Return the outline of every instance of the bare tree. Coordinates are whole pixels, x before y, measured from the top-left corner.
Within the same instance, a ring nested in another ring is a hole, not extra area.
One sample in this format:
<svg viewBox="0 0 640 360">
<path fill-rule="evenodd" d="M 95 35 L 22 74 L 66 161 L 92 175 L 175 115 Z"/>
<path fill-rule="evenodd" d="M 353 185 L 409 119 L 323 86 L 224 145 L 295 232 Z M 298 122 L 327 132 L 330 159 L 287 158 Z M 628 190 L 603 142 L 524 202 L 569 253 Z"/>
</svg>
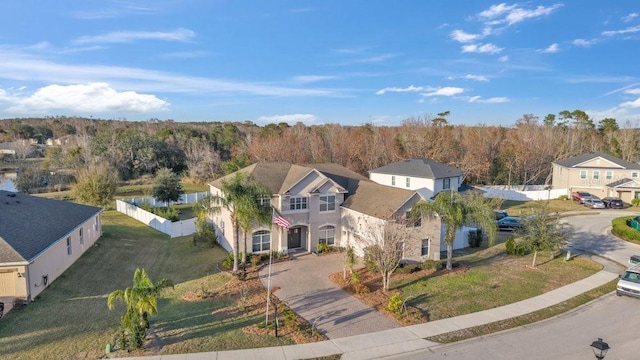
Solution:
<svg viewBox="0 0 640 360">
<path fill-rule="evenodd" d="M 403 257 L 404 243 L 411 236 L 409 228 L 402 222 L 388 221 L 369 218 L 361 218 L 358 225 L 359 230 L 356 236 L 357 240 L 362 246 L 365 252 L 365 258 L 373 262 L 377 270 L 382 275 L 382 285 L 384 292 L 389 290 L 391 274 L 398 268 Z"/>
</svg>

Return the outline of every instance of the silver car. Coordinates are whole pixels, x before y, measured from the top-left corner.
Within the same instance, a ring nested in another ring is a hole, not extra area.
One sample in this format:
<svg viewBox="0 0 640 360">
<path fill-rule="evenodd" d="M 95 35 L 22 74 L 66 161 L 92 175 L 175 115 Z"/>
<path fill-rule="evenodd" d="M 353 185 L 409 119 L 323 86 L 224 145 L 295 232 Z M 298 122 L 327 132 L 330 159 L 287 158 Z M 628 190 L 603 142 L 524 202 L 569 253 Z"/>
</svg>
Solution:
<svg viewBox="0 0 640 360">
<path fill-rule="evenodd" d="M 605 203 L 601 200 L 599 199 L 593 198 L 591 199 L 585 199 L 584 201 L 584 205 L 590 208 L 595 209 L 605 209 L 606 207 Z"/>
</svg>

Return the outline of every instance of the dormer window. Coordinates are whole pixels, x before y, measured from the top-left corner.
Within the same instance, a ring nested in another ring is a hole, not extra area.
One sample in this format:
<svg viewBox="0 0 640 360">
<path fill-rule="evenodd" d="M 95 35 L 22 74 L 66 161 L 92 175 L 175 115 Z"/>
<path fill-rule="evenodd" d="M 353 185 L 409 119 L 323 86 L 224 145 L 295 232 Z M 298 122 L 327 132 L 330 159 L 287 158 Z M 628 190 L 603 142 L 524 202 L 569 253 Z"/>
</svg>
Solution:
<svg viewBox="0 0 640 360">
<path fill-rule="evenodd" d="M 320 209 L 318 209 L 322 212 L 327 211 L 334 211 L 335 209 L 335 195 L 322 195 L 319 197 L 320 203 Z"/>
<path fill-rule="evenodd" d="M 444 178 L 443 181 L 443 190 L 447 190 L 450 189 L 451 185 L 451 179 L 449 178 Z"/>
</svg>

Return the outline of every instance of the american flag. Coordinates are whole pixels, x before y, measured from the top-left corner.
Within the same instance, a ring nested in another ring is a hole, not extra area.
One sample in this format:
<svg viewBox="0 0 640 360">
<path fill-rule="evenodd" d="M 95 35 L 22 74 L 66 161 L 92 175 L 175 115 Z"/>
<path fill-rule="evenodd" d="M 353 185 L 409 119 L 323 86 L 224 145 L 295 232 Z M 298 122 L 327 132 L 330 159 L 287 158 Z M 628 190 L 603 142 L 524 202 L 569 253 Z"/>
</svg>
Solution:
<svg viewBox="0 0 640 360">
<path fill-rule="evenodd" d="M 290 225 L 289 221 L 285 218 L 275 211 L 274 210 L 273 217 L 273 223 L 283 228 L 284 229 L 288 229 Z"/>
</svg>

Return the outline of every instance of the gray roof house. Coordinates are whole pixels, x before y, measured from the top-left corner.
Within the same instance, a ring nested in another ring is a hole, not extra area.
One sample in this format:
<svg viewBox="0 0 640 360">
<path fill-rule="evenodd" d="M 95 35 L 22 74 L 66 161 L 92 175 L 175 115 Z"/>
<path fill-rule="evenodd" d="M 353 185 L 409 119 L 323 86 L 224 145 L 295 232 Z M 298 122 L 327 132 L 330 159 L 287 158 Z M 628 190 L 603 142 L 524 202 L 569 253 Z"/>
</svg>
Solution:
<svg viewBox="0 0 640 360">
<path fill-rule="evenodd" d="M 101 235 L 100 215 L 102 208 L 4 191 L 0 191 L 0 297 L 19 298 L 27 300 L 33 299 L 82 255 Z"/>
<path fill-rule="evenodd" d="M 242 250 L 245 246 L 253 253 L 272 250 L 281 251 L 314 251 L 321 242 L 330 246 L 343 246 L 352 245 L 360 252 L 357 241 L 359 226 L 353 219 L 377 221 L 404 218 L 413 205 L 422 198 L 416 191 L 396 188 L 379 184 L 344 167 L 337 164 L 298 165 L 280 162 L 264 162 L 251 165 L 238 171 L 246 174 L 269 188 L 271 192 L 271 205 L 277 213 L 273 215 L 284 217 L 290 225 L 287 229 L 272 225 L 256 225 L 247 236 L 247 243 L 240 245 Z M 426 259 L 439 259 L 440 253 L 441 223 L 437 220 L 421 222 L 414 230 L 415 239 L 408 239 L 405 243 L 405 261 L 422 261 Z M 218 234 L 218 242 L 229 251 L 233 250 L 233 237 L 229 212 L 224 210 L 210 216 Z M 223 195 L 221 191 L 224 182 L 232 178 L 236 173 L 217 179 L 210 184 L 210 190 L 212 194 Z"/>
<path fill-rule="evenodd" d="M 457 190 L 462 185 L 463 175 L 462 171 L 454 167 L 440 163 L 430 159 L 418 158 L 414 158 L 391 163 L 369 171 L 369 178 L 377 183 L 395 187 L 418 191 L 424 198 L 430 198 L 442 191 L 451 190 Z"/>
</svg>

